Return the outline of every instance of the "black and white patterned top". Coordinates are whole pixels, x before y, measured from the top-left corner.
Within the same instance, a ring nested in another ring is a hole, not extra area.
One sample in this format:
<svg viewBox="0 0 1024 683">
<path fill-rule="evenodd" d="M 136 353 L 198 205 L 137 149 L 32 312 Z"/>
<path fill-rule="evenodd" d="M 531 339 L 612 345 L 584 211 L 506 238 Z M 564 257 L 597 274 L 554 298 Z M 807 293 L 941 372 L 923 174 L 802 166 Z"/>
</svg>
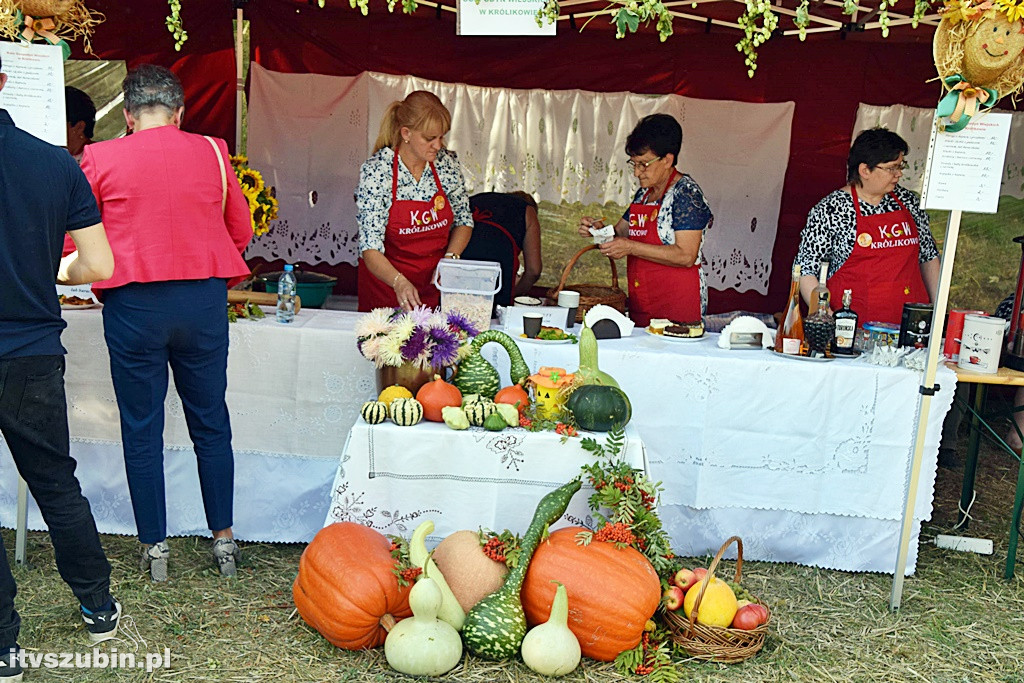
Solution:
<svg viewBox="0 0 1024 683">
<path fill-rule="evenodd" d="M 359 251 L 374 249 L 384 252 L 384 236 L 391 204 L 393 149 L 383 148 L 371 156 L 361 167 L 359 184 L 356 193 Z M 441 148 L 434 163 L 443 190 L 454 213 L 454 226 L 474 226 L 461 166 L 454 151 Z M 402 200 L 430 201 L 437 191 L 437 185 L 428 165 L 424 170 L 418 183 L 402 161 L 398 165 L 398 178 L 397 199 Z"/>
<path fill-rule="evenodd" d="M 832 277 L 851 255 L 856 239 L 856 214 L 851 193 L 841 189 L 831 192 L 809 211 L 805 229 L 801 232 L 801 239 L 795 263 L 800 264 L 802 274 L 818 277 L 820 261 L 829 261 L 828 278 Z M 939 257 L 939 252 L 930 230 L 928 214 L 921 207 L 916 194 L 898 184 L 893 192 L 907 208 L 916 222 L 919 236 L 919 262 L 923 263 Z M 875 215 L 899 210 L 899 204 L 887 193 L 877 207 L 860 199 L 860 210 L 863 215 Z"/>
</svg>

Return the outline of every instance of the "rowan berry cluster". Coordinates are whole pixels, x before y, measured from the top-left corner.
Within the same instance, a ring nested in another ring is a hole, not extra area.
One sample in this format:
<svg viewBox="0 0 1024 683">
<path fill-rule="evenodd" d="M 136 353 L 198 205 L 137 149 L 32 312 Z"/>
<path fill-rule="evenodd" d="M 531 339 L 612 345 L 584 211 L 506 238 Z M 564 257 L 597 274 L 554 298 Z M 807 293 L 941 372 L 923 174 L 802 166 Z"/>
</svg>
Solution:
<svg viewBox="0 0 1024 683">
<path fill-rule="evenodd" d="M 417 577 L 423 572 L 422 568 L 418 567 L 412 567 L 401 570 L 400 577 L 404 580 L 410 583 L 414 582 Z"/>
<path fill-rule="evenodd" d="M 633 544 L 637 541 L 636 537 L 628 525 L 619 521 L 618 523 L 606 524 L 595 532 L 594 536 L 594 540 L 599 541 L 604 541 L 629 545 Z"/>
<path fill-rule="evenodd" d="M 506 562 L 506 544 L 497 537 L 491 537 L 483 546 L 482 550 L 485 555 L 494 561 L 504 563 Z"/>
<path fill-rule="evenodd" d="M 578 435 L 577 429 L 573 426 L 559 421 L 556 425 L 555 430 L 556 433 L 561 435 L 573 437 Z"/>
</svg>

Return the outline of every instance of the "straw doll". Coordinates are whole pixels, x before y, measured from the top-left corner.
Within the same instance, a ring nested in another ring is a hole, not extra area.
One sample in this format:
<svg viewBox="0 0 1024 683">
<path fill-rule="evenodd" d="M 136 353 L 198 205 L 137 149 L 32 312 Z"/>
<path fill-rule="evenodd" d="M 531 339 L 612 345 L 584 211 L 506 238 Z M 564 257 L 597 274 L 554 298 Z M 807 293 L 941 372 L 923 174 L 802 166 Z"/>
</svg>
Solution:
<svg viewBox="0 0 1024 683">
<path fill-rule="evenodd" d="M 82 37 L 86 53 L 91 51 L 90 38 L 93 28 L 104 20 L 104 16 L 87 8 L 82 0 L 0 0 L 0 37 L 18 41 L 32 42 L 38 40 L 61 47 L 66 61 L 70 55 L 70 48 L 65 40 Z"/>
<path fill-rule="evenodd" d="M 941 21 L 934 36 L 933 51 L 936 68 L 947 92 L 936 107 L 940 127 L 949 132 L 961 131 L 977 113 L 989 109 L 1004 95 L 1015 97 L 1024 87 L 1024 0 L 946 0 Z"/>
</svg>

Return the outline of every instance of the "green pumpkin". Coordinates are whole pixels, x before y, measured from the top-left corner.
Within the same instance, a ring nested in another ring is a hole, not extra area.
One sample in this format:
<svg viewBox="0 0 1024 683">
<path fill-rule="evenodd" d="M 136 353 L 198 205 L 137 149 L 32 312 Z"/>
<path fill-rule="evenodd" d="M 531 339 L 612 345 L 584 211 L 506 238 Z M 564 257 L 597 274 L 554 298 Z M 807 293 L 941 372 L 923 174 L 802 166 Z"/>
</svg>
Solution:
<svg viewBox="0 0 1024 683">
<path fill-rule="evenodd" d="M 501 431 L 508 425 L 504 417 L 498 412 L 496 411 L 487 416 L 488 417 L 484 420 L 483 427 L 489 431 Z"/>
<path fill-rule="evenodd" d="M 566 406 L 573 414 L 577 427 L 589 431 L 608 431 L 624 427 L 631 419 L 631 405 L 625 393 L 617 387 L 605 385 L 584 385 L 575 389 L 566 402 Z"/>
<path fill-rule="evenodd" d="M 372 425 L 381 424 L 388 416 L 389 410 L 387 404 L 377 401 L 368 401 L 361 406 L 360 414 L 364 421 Z"/>
<path fill-rule="evenodd" d="M 506 350 L 510 359 L 510 376 L 513 383 L 519 383 L 531 374 L 518 347 L 512 337 L 505 333 L 497 330 L 487 330 L 476 336 L 471 344 L 468 354 L 459 364 L 456 373 L 450 381 L 464 394 L 478 394 L 488 399 L 493 399 L 501 387 L 500 377 L 497 371 L 481 354 L 481 347 L 488 342 L 496 342 Z"/>
</svg>

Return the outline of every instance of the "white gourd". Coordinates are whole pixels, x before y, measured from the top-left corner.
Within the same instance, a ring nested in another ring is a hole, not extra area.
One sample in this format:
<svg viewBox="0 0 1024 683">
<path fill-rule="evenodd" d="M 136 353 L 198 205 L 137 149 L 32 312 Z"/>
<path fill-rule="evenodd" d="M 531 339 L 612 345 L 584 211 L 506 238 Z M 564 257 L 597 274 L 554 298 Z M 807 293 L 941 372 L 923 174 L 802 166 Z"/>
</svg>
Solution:
<svg viewBox="0 0 1024 683">
<path fill-rule="evenodd" d="M 581 661 L 581 649 L 577 638 L 567 626 L 568 604 L 566 589 L 562 584 L 558 583 L 548 621 L 536 626 L 527 633 L 521 645 L 521 652 L 524 663 L 533 671 L 541 675 L 555 677 L 567 674 L 575 670 Z"/>
<path fill-rule="evenodd" d="M 462 658 L 462 644 L 460 636 L 451 625 L 436 618 L 443 598 L 435 580 L 428 578 L 420 578 L 409 593 L 409 604 L 414 616 L 399 621 L 388 633 L 384 646 L 386 660 L 393 669 L 405 674 L 415 676 L 439 676 L 453 669 Z"/>
<path fill-rule="evenodd" d="M 425 520 L 414 530 L 409 543 L 409 552 L 410 562 L 415 566 L 423 569 L 423 575 L 434 580 L 442 596 L 442 603 L 437 611 L 438 618 L 452 626 L 457 631 L 461 630 L 465 621 L 466 614 L 432 558 L 425 547 L 426 536 L 432 532 L 435 527 L 433 521 Z"/>
</svg>

